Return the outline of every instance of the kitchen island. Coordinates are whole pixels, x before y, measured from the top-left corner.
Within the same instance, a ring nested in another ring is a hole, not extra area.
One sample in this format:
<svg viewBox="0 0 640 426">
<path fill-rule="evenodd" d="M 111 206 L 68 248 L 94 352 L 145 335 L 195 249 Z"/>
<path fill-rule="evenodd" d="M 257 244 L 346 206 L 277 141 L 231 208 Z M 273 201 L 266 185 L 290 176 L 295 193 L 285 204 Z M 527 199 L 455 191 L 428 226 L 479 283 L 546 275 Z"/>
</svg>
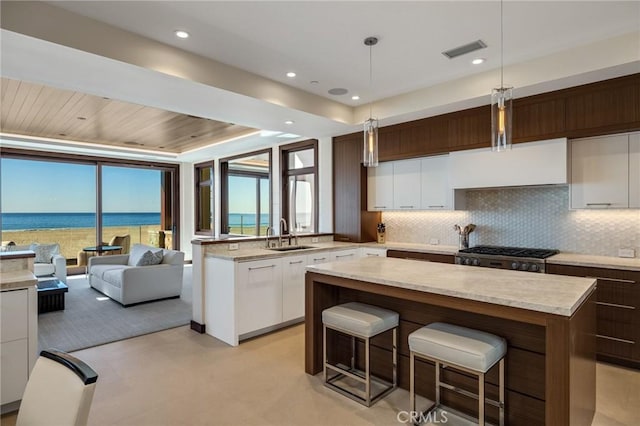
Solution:
<svg viewBox="0 0 640 426">
<path fill-rule="evenodd" d="M 409 384 L 409 355 L 407 335 L 428 323 L 441 321 L 485 331 L 504 337 L 508 343 L 506 370 L 506 417 L 509 425 L 590 425 L 595 408 L 595 279 L 581 278 L 485 268 L 478 268 L 390 258 L 365 258 L 346 262 L 308 266 L 306 275 L 305 366 L 307 373 L 314 375 L 322 371 L 322 310 L 341 303 L 357 301 L 391 309 L 400 313 L 398 374 L 400 387 L 407 389 Z M 383 335 L 372 340 L 371 358 L 373 371 L 383 378 L 390 378 L 390 368 L 384 367 L 390 356 L 390 336 Z M 434 366 L 427 362 L 419 362 L 416 367 L 417 393 L 434 400 Z M 443 389 L 443 404 L 474 416 L 475 401 Z M 350 339 L 332 333 L 330 337 L 330 358 L 348 363 Z M 459 387 L 473 390 L 474 378 L 450 370 L 445 372 L 445 380 Z M 498 381 L 497 368 L 493 368 L 486 377 L 487 397 L 496 399 Z M 486 410 L 489 421 L 496 422 L 498 410 L 488 404 Z M 362 363 L 363 351 L 358 350 L 357 359 Z"/>
</svg>

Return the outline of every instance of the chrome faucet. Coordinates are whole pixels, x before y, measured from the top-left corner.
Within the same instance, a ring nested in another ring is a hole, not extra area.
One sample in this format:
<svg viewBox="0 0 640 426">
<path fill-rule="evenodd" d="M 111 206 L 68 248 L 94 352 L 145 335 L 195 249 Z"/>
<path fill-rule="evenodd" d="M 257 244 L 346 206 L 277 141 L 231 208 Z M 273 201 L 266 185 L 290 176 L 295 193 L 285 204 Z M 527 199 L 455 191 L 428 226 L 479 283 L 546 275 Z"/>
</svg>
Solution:
<svg viewBox="0 0 640 426">
<path fill-rule="evenodd" d="M 282 239 L 283 233 L 288 231 L 286 219 L 282 218 L 280 220 L 279 245 L 279 247 L 282 247 Z"/>
<path fill-rule="evenodd" d="M 268 226 L 266 230 L 266 247 L 267 249 L 270 248 L 269 245 L 269 239 L 270 233 L 272 237 L 273 235 L 273 228 L 270 226 Z"/>
</svg>

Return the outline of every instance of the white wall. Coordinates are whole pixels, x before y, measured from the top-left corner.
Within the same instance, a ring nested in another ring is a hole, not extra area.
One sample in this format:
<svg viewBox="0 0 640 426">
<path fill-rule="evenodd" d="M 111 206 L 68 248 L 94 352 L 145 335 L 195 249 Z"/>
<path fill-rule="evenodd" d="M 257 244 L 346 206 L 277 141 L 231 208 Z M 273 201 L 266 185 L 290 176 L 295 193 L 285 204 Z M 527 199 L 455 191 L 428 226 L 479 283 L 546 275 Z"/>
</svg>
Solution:
<svg viewBox="0 0 640 426">
<path fill-rule="evenodd" d="M 333 173 L 332 150 L 332 137 L 318 138 L 318 156 L 319 192 L 318 196 L 319 208 L 319 224 L 318 231 L 322 233 L 333 233 Z"/>
</svg>

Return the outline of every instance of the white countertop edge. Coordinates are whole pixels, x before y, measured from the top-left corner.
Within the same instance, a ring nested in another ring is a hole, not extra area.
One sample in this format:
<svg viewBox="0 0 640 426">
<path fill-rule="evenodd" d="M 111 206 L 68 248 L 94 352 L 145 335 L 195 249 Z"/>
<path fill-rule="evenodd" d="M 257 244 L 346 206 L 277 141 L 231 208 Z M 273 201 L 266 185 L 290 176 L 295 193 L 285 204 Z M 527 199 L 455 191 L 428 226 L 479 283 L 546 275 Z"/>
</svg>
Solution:
<svg viewBox="0 0 640 426">
<path fill-rule="evenodd" d="M 307 249 L 294 250 L 290 251 L 274 251 L 264 248 L 258 248 L 242 249 L 226 252 L 216 253 L 206 252 L 205 257 L 222 259 L 235 261 L 236 262 L 244 262 L 256 260 L 263 260 L 299 255 L 303 255 L 309 253 L 316 253 L 328 251 L 343 250 L 358 248 L 361 244 L 353 243 L 341 243 L 326 247 L 315 247 Z M 311 243 L 314 244 L 328 244 L 326 243 Z"/>
<path fill-rule="evenodd" d="M 579 266 L 612 269 L 626 270 L 640 272 L 640 259 L 636 258 L 624 258 L 607 256 L 591 255 L 572 253 L 560 253 L 546 259 L 546 264 L 552 264 L 572 266 Z"/>
<path fill-rule="evenodd" d="M 571 307 L 556 307 L 534 303 L 496 297 L 489 297 L 481 294 L 463 293 L 456 291 L 451 291 L 441 288 L 436 288 L 424 285 L 419 286 L 411 283 L 391 281 L 372 277 L 363 277 L 357 274 L 352 274 L 324 269 L 321 265 L 311 265 L 306 267 L 307 271 L 314 272 L 326 275 L 350 279 L 399 288 L 403 288 L 422 292 L 435 294 L 482 302 L 499 305 L 570 317 L 583 302 L 595 290 L 596 280 L 594 279 L 592 284 L 586 292 L 579 298 L 574 303 Z"/>
</svg>

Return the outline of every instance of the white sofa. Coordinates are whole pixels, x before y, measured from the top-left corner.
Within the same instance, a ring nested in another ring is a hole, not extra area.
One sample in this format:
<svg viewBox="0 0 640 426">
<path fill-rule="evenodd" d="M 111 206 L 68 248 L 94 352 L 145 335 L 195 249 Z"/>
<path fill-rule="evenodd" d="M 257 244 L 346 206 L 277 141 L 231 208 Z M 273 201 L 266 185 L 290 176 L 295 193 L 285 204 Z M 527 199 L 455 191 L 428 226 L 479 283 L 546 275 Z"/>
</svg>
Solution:
<svg viewBox="0 0 640 426">
<path fill-rule="evenodd" d="M 184 262 L 184 252 L 162 249 L 139 244 L 135 244 L 132 248 L 130 254 L 121 255 L 99 256 L 89 258 L 88 265 L 89 282 L 90 286 L 125 306 L 160 299 L 179 297 L 181 293 Z M 135 266 L 142 253 L 147 251 L 157 252 L 162 251 L 162 260 L 160 264 L 145 266 Z"/>
<path fill-rule="evenodd" d="M 34 275 L 39 278 L 49 276 L 54 276 L 64 283 L 67 281 L 67 271 L 66 258 L 60 254 L 60 249 L 59 244 L 40 244 L 34 243 L 30 245 L 17 245 L 8 243 L 10 244 L 3 246 L 4 251 L 21 251 L 30 250 L 35 251 L 36 246 L 46 247 L 51 254 L 50 261 L 45 261 L 50 258 L 44 253 L 38 253 L 36 250 L 36 258 L 34 262 Z M 41 256 L 45 254 L 46 259 Z"/>
</svg>

